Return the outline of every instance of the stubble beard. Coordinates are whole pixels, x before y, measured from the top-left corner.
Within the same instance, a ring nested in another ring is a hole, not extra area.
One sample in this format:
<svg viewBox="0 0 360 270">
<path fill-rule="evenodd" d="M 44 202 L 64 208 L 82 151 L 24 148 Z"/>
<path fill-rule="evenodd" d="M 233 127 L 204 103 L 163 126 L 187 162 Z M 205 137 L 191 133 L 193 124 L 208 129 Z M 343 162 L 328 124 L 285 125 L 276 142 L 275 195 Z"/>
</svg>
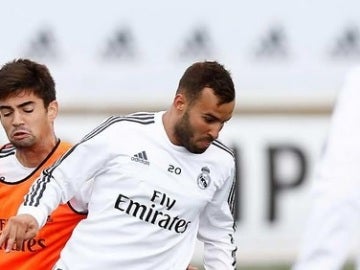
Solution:
<svg viewBox="0 0 360 270">
<path fill-rule="evenodd" d="M 29 138 L 28 138 L 21 140 L 13 140 L 15 139 L 10 140 L 11 144 L 15 146 L 15 148 L 19 149 L 23 149 L 32 147 L 35 143 L 35 138 L 33 137 Z"/>
<path fill-rule="evenodd" d="M 189 119 L 189 115 L 188 111 L 186 111 L 181 119 L 175 124 L 174 129 L 174 133 L 177 139 L 183 147 L 185 147 L 188 151 L 192 153 L 199 154 L 203 153 L 207 149 L 200 148 L 195 145 L 196 144 L 192 142 L 192 138 L 194 137 L 194 130 L 190 123 Z"/>
</svg>

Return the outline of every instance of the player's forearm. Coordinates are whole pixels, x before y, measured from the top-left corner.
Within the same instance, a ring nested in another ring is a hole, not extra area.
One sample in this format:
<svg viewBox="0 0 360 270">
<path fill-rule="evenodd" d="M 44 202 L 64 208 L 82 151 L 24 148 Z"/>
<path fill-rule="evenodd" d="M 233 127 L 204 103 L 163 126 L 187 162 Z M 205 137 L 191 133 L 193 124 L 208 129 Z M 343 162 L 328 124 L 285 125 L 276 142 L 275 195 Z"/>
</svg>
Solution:
<svg viewBox="0 0 360 270">
<path fill-rule="evenodd" d="M 44 208 L 29 206 L 27 206 L 21 205 L 18 210 L 17 215 L 27 214 L 30 215 L 35 218 L 40 228 L 44 226 L 47 220 L 47 218 L 49 214 L 44 209 Z"/>
<path fill-rule="evenodd" d="M 236 250 L 237 250 L 236 246 L 232 244 L 216 243 L 217 244 L 211 243 L 213 244 L 205 244 L 204 253 L 204 265 L 207 270 L 214 270 L 218 269 L 227 270 L 232 270 L 236 269 Z"/>
<path fill-rule="evenodd" d="M 236 254 L 237 248 L 236 244 L 234 240 L 234 235 L 235 231 L 234 220 L 230 214 L 227 215 L 224 213 L 220 216 L 218 212 L 218 217 L 212 219 L 210 218 L 206 223 L 202 222 L 200 226 L 198 237 L 200 241 L 204 242 L 204 263 L 207 269 L 222 269 L 226 270 L 235 269 L 236 265 Z"/>
</svg>

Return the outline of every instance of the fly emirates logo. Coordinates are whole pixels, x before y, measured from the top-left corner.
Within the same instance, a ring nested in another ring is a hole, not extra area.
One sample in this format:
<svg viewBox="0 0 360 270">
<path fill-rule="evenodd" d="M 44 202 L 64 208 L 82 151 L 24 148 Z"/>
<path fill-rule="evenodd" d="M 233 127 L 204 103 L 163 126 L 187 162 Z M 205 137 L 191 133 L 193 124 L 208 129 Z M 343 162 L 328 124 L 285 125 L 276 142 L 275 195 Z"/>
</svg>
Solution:
<svg viewBox="0 0 360 270">
<path fill-rule="evenodd" d="M 142 204 L 122 194 L 119 194 L 115 204 L 115 208 L 127 214 L 137 218 L 143 221 L 151 223 L 160 227 L 161 228 L 176 232 L 177 233 L 183 233 L 187 230 L 188 226 L 191 222 L 181 218 L 178 216 L 171 216 L 170 211 L 176 203 L 176 200 L 172 199 L 165 194 L 159 191 L 154 190 L 152 196 L 151 196 L 149 205 Z M 160 205 L 164 210 L 162 211 L 156 210 L 156 205 Z"/>
<path fill-rule="evenodd" d="M 33 239 L 26 240 L 23 245 L 20 251 L 27 252 L 36 252 L 45 248 L 46 248 L 45 239 L 39 238 L 31 238 Z M 7 219 L 0 219 L 0 231 L 2 231 L 5 226 L 7 222 Z M 0 246 L 0 250 L 6 249 L 5 248 L 6 243 L 5 242 L 2 246 Z"/>
</svg>

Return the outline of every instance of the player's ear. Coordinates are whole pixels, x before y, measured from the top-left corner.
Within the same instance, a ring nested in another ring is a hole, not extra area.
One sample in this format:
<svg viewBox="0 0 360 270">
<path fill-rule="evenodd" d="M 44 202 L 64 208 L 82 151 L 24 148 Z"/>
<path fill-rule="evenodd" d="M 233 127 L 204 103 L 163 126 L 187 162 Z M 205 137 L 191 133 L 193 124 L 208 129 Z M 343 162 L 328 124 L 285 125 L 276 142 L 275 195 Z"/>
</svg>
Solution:
<svg viewBox="0 0 360 270">
<path fill-rule="evenodd" d="M 174 99 L 174 106 L 177 110 L 178 111 L 183 111 L 185 109 L 186 103 L 186 99 L 184 95 L 185 94 L 180 93 L 176 94 L 176 95 Z"/>
<path fill-rule="evenodd" d="M 57 117 L 58 111 L 58 103 L 55 99 L 54 101 L 51 101 L 48 106 L 48 117 L 51 119 L 49 120 L 53 120 Z"/>
</svg>

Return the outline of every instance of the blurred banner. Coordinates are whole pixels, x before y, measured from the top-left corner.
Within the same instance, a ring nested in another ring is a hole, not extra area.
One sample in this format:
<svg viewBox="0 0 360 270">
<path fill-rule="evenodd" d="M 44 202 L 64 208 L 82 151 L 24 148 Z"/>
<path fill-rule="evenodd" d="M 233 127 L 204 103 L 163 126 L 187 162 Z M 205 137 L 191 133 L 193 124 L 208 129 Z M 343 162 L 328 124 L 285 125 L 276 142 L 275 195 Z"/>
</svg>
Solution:
<svg viewBox="0 0 360 270">
<path fill-rule="evenodd" d="M 15 0 L 2 3 L 0 14 L 1 51 L 0 58 L 1 63 L 20 57 L 30 57 L 48 64 L 58 84 L 58 94 L 63 108 L 74 111 L 89 110 L 130 110 L 135 107 L 159 108 L 168 105 L 185 67 L 197 60 L 218 60 L 231 70 L 238 90 L 238 110 L 243 111 L 256 109 L 267 112 L 273 110 L 292 111 L 296 109 L 320 111 L 328 111 L 342 82 L 345 71 L 360 60 L 360 17 L 358 13 L 360 2 L 356 0 L 309 0 L 297 1 L 277 0 L 273 1 L 257 0 L 192 1 L 188 0 L 176 1 L 157 0 L 151 1 L 118 1 L 114 0 L 94 1 L 77 1 Z"/>
</svg>

